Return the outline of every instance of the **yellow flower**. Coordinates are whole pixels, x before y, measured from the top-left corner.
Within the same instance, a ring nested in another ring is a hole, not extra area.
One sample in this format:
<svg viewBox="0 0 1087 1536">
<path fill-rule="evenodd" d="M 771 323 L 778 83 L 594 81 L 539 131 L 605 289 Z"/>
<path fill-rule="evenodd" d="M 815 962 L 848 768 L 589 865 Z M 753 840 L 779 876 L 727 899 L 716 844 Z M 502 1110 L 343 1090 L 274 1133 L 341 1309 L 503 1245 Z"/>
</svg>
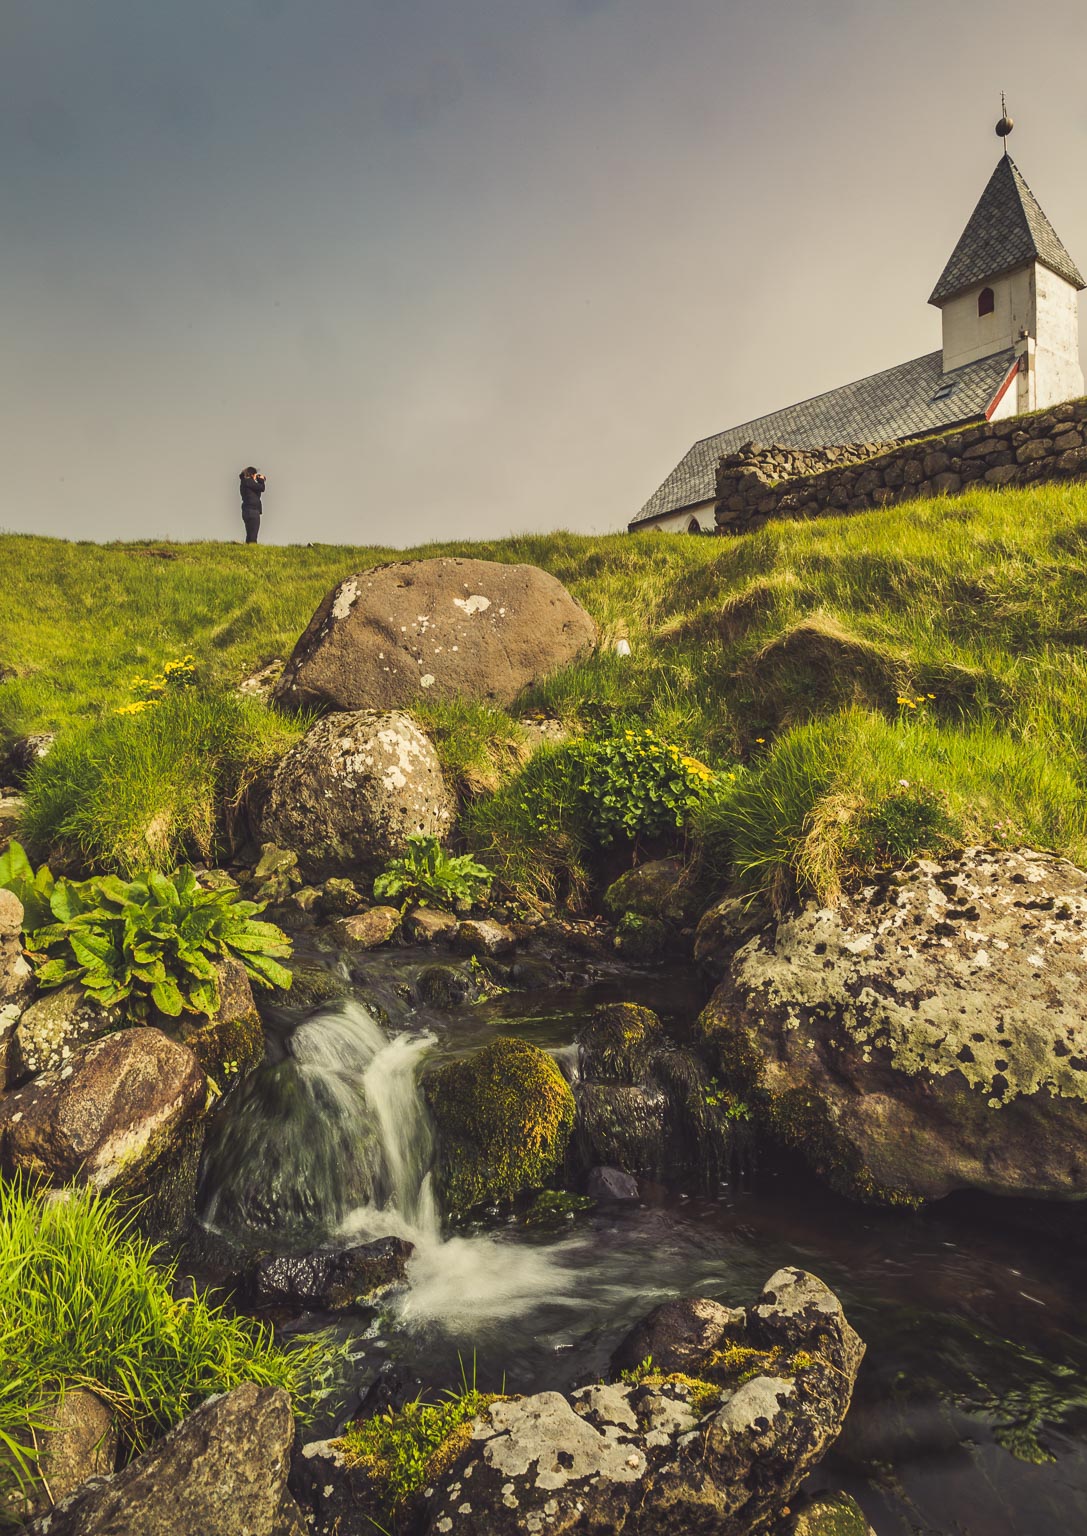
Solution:
<svg viewBox="0 0 1087 1536">
<path fill-rule="evenodd" d="M 757 744 L 765 744 L 765 738 L 761 737 L 755 739 Z"/>
</svg>

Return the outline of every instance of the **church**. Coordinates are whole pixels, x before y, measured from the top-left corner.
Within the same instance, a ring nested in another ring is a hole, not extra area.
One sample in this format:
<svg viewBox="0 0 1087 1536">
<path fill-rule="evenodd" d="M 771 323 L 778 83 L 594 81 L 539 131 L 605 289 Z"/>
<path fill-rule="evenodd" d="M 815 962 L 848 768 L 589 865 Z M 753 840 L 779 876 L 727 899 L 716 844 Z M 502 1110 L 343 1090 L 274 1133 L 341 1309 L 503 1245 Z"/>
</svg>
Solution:
<svg viewBox="0 0 1087 1536">
<path fill-rule="evenodd" d="M 751 443 L 809 450 L 842 444 L 893 444 L 968 425 L 1054 406 L 1085 394 L 1079 354 L 1078 294 L 1087 284 L 1006 149 L 1012 121 L 1006 115 L 996 127 L 1006 147 L 931 295 L 942 316 L 942 349 L 697 441 L 628 526 L 630 531 L 715 532 L 715 476 L 719 459 Z"/>
</svg>

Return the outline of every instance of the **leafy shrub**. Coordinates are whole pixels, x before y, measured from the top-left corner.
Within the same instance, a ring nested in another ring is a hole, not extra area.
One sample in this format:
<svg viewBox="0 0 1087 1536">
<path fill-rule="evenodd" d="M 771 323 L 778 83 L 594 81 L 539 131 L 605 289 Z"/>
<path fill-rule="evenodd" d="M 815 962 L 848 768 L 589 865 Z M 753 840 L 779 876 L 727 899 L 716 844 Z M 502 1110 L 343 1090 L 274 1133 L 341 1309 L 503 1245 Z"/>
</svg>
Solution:
<svg viewBox="0 0 1087 1536">
<path fill-rule="evenodd" d="M 660 737 L 651 728 L 627 728 L 615 733 L 589 738 L 575 745 L 583 770 L 582 787 L 588 806 L 589 823 L 602 843 L 609 844 L 619 838 L 655 837 L 683 827 L 717 781 L 717 777 L 706 765 Z"/>
<path fill-rule="evenodd" d="M 290 955 L 291 943 L 276 925 L 253 920 L 263 904 L 239 899 L 236 889 L 202 890 L 190 868 L 178 871 L 172 878 L 153 872 L 127 883 L 116 876 L 95 877 L 81 882 L 54 881 L 44 866 L 35 876 L 22 848 L 15 842 L 0 869 L 0 885 L 32 895 L 26 918 L 27 948 L 35 962 L 38 985 L 50 989 L 78 979 L 86 994 L 105 1007 L 120 1007 L 128 1021 L 146 1020 L 152 1007 L 171 1017 L 188 1012 L 213 1016 L 220 1003 L 216 960 L 239 959 L 252 980 L 265 987 L 290 987 L 291 974 L 279 961 Z"/>
<path fill-rule="evenodd" d="M 7 850 L 0 857 L 0 888 L 12 891 L 23 906 L 25 931 L 46 923 L 51 915 L 50 900 L 54 887 L 54 879 L 48 867 L 44 864 L 35 872 L 24 850 L 18 842 L 12 839 Z"/>
<path fill-rule="evenodd" d="M 393 859 L 374 883 L 374 896 L 380 899 L 390 899 L 449 910 L 459 901 L 473 902 L 486 894 L 493 877 L 489 870 L 474 861 L 470 855 L 451 856 L 442 848 L 437 838 L 423 834 L 415 834 L 408 837 L 408 852 L 402 857 Z"/>
<path fill-rule="evenodd" d="M 34 1484 L 36 1455 L 31 1432 L 48 1424 L 50 1401 L 65 1384 L 86 1386 L 112 1407 L 118 1418 L 123 1457 L 129 1460 L 211 1394 L 224 1392 L 247 1380 L 286 1388 L 302 1418 L 311 1414 L 320 1392 L 338 1371 L 338 1352 L 327 1338 L 319 1336 L 287 1349 L 275 1348 L 270 1327 L 228 1314 L 200 1294 L 181 1301 L 172 1294 L 176 1265 L 159 1263 L 154 1248 L 135 1234 L 111 1200 L 83 1188 L 70 1189 L 63 1200 L 46 1199 L 21 1181 L 0 1181 L 0 1503 L 21 1485 Z"/>
</svg>

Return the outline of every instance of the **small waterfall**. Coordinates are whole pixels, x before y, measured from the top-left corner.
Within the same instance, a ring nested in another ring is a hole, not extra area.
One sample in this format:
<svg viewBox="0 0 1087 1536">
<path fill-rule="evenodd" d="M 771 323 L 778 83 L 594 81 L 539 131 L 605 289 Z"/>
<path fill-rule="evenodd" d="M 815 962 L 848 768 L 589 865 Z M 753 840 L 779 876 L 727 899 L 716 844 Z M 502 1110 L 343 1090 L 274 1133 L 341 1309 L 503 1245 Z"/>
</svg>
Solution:
<svg viewBox="0 0 1087 1536">
<path fill-rule="evenodd" d="M 434 1044 L 434 1035 L 403 1033 L 390 1037 L 359 1002 L 346 1000 L 304 1021 L 289 1039 L 286 1060 L 261 1067 L 242 1084 L 208 1146 L 201 1173 L 202 1219 L 213 1230 L 293 1253 L 324 1244 L 353 1245 L 389 1235 L 407 1238 L 417 1250 L 408 1267 L 408 1286 L 390 1305 L 408 1328 L 434 1324 L 470 1339 L 497 1322 L 521 1315 L 544 1296 L 554 1304 L 575 1306 L 575 1272 L 562 1261 L 580 1244 L 570 1239 L 546 1246 L 518 1243 L 501 1233 L 443 1238 L 431 1171 L 434 1149 L 432 1128 L 418 1081 L 421 1063 Z"/>
</svg>

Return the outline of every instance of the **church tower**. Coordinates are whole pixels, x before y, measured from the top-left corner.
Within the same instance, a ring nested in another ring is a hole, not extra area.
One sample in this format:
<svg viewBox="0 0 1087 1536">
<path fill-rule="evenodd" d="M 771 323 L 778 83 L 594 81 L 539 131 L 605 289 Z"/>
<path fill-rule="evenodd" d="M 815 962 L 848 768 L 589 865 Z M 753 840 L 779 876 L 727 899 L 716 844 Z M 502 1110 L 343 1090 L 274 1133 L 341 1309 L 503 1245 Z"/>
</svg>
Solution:
<svg viewBox="0 0 1087 1536">
<path fill-rule="evenodd" d="M 942 311 L 943 369 L 947 372 L 1003 351 L 1015 351 L 1019 368 L 993 416 L 1005 416 L 1048 407 L 1085 394 L 1079 351 L 1078 294 L 1087 284 L 1006 149 L 992 175 L 929 300 Z M 1004 138 L 1012 125 L 1005 116 L 997 131 Z"/>
</svg>

